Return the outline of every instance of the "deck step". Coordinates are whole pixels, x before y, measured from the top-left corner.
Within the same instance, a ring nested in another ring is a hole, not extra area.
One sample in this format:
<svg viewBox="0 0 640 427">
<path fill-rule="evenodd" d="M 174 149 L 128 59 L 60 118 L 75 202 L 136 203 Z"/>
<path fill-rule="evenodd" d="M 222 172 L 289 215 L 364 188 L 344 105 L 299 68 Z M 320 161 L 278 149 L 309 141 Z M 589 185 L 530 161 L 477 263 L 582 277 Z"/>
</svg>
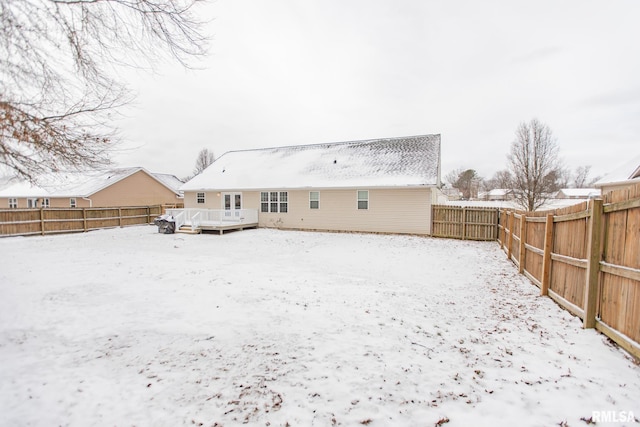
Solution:
<svg viewBox="0 0 640 427">
<path fill-rule="evenodd" d="M 197 228 L 193 229 L 191 226 L 187 225 L 182 225 L 177 231 L 176 229 L 176 233 L 193 234 L 199 234 L 202 232 L 201 228 Z"/>
</svg>

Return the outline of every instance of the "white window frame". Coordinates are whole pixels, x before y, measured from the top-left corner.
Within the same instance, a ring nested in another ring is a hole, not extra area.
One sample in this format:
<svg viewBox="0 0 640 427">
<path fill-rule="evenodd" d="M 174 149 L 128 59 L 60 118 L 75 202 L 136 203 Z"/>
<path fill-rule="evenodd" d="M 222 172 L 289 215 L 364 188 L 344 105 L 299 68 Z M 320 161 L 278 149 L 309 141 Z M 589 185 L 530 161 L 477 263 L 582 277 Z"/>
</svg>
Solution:
<svg viewBox="0 0 640 427">
<path fill-rule="evenodd" d="M 42 201 L 42 207 L 45 208 L 50 208 L 50 199 L 48 198 L 43 198 Z"/>
<path fill-rule="evenodd" d="M 369 191 L 367 190 L 357 190 L 357 209 L 360 210 L 368 210 L 369 208 Z M 361 207 L 361 202 L 366 203 L 365 207 Z M 361 195 L 365 195 L 367 197 L 363 198 L 362 199 Z"/>
<path fill-rule="evenodd" d="M 77 199 L 75 198 L 70 198 L 70 207 L 72 208 L 76 208 L 77 206 Z"/>
<path fill-rule="evenodd" d="M 8 204 L 10 209 L 17 209 L 18 207 L 18 199 L 16 198 L 9 198 L 8 200 Z"/>
<path fill-rule="evenodd" d="M 315 210 L 319 210 L 320 206 L 320 191 L 310 191 L 309 194 L 309 209 Z M 315 205 L 314 207 L 314 203 L 315 201 Z"/>
<path fill-rule="evenodd" d="M 27 207 L 30 208 L 37 208 L 38 203 L 38 199 L 36 198 L 27 198 Z"/>
<path fill-rule="evenodd" d="M 260 194 L 260 211 L 263 213 L 288 213 L 288 191 L 262 191 Z"/>
<path fill-rule="evenodd" d="M 281 213 L 288 213 L 288 192 L 286 191 L 282 191 L 280 192 L 279 193 L 279 202 L 278 206 L 280 214 Z"/>
<path fill-rule="evenodd" d="M 196 195 L 196 203 L 199 204 L 205 204 L 206 200 L 206 193 L 204 192 L 197 192 Z"/>
</svg>

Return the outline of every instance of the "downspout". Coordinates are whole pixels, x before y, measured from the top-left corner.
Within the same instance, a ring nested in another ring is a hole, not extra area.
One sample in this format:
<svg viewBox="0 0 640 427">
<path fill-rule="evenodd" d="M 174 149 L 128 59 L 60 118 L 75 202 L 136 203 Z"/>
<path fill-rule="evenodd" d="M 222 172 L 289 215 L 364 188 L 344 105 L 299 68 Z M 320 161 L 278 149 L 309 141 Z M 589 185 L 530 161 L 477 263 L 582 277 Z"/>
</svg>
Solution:
<svg viewBox="0 0 640 427">
<path fill-rule="evenodd" d="M 91 199 L 86 197 L 82 197 L 83 200 L 88 201 L 89 201 L 90 206 L 88 207 L 92 208 L 92 201 Z"/>
</svg>

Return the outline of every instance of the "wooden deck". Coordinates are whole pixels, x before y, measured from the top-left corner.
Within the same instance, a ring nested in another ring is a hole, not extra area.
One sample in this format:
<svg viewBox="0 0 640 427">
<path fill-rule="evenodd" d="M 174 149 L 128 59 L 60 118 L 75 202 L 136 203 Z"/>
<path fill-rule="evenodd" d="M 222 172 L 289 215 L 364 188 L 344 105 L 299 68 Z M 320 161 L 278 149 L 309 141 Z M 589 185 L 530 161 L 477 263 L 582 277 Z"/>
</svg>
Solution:
<svg viewBox="0 0 640 427">
<path fill-rule="evenodd" d="M 258 228 L 258 222 L 252 223 L 248 223 L 234 222 L 228 221 L 230 222 L 214 223 L 215 222 L 207 223 L 203 222 L 199 224 L 199 227 L 193 230 L 190 225 L 186 225 L 182 227 L 178 232 L 185 232 L 184 229 L 190 230 L 187 232 L 194 233 L 200 233 L 203 231 L 217 231 L 221 235 L 226 231 L 232 231 L 236 230 L 240 231 L 249 228 Z"/>
<path fill-rule="evenodd" d="M 177 222 L 177 232 L 193 234 L 199 234 L 203 231 L 216 231 L 222 235 L 225 231 L 240 230 L 258 227 L 258 214 L 257 210 L 240 210 L 232 211 L 201 209 L 174 209 L 166 211 L 175 217 Z"/>
</svg>

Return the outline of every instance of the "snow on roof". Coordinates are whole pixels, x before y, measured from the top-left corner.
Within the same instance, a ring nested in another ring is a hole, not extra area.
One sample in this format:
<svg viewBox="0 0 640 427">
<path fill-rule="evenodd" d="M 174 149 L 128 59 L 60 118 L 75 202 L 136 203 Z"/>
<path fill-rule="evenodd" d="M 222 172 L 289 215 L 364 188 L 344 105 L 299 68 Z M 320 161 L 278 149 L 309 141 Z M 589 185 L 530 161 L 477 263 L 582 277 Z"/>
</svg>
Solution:
<svg viewBox="0 0 640 427">
<path fill-rule="evenodd" d="M 40 187 L 35 186 L 27 182 L 18 182 L 12 181 L 5 184 L 0 190 L 0 197 L 18 197 L 22 198 L 39 197 L 49 197 L 50 195 L 48 191 Z"/>
<path fill-rule="evenodd" d="M 178 194 L 181 183 L 174 175 L 152 174 L 141 167 L 133 167 L 89 172 L 69 172 L 61 174 L 52 175 L 42 178 L 40 185 L 34 185 L 27 182 L 15 182 L 0 190 L 0 197 L 87 197 L 122 180 L 139 171 L 143 171 L 157 180 L 163 185 Z M 172 176 L 178 183 L 174 182 Z"/>
<path fill-rule="evenodd" d="M 597 188 L 607 184 L 611 184 L 629 181 L 632 179 L 640 178 L 640 155 L 632 158 L 621 164 L 594 184 Z"/>
<path fill-rule="evenodd" d="M 493 189 L 487 192 L 488 197 L 489 196 L 505 196 L 512 191 L 508 189 Z"/>
<path fill-rule="evenodd" d="M 176 193 L 180 193 L 180 187 L 185 183 L 179 179 L 174 175 L 166 174 L 152 173 L 151 175 L 167 187 L 171 189 Z"/>
<path fill-rule="evenodd" d="M 429 186 L 439 185 L 440 153 L 440 134 L 344 142 L 235 151 L 225 153 L 200 174 L 183 185 L 181 189 L 185 191 L 212 189 L 238 189 L 333 188 L 366 187 Z"/>
<path fill-rule="evenodd" d="M 567 188 L 559 190 L 562 194 L 568 197 L 577 197 L 588 198 L 595 195 L 600 195 L 600 190 L 596 188 Z"/>
</svg>

